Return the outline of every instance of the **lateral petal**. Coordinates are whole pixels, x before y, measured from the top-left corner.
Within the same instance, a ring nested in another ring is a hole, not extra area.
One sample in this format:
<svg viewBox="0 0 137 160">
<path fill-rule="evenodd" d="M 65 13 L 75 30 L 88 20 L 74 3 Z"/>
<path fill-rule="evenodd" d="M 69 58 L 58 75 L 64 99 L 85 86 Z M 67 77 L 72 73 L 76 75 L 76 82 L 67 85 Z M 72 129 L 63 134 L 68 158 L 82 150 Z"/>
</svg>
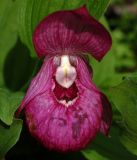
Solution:
<svg viewBox="0 0 137 160">
<path fill-rule="evenodd" d="M 101 123 L 100 132 L 104 134 L 104 135 L 108 135 L 112 121 L 112 111 L 110 103 L 107 98 L 103 93 L 101 93 L 101 97 L 103 109 L 103 115 Z"/>
<path fill-rule="evenodd" d="M 27 103 L 35 97 L 42 92 L 44 92 L 50 88 L 52 83 L 52 79 L 54 71 L 53 58 L 46 58 L 44 61 L 44 62 L 40 70 L 37 75 L 33 78 L 31 82 L 27 92 L 22 102 L 20 107 L 18 109 L 16 113 L 16 116 L 18 116 L 22 110 L 27 104 Z"/>
</svg>

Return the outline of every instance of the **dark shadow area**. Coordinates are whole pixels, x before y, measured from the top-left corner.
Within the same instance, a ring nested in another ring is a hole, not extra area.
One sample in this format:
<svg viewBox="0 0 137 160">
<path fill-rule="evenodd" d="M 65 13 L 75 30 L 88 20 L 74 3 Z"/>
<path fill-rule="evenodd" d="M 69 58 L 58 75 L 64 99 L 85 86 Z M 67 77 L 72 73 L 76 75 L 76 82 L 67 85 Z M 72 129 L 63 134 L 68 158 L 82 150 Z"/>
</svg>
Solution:
<svg viewBox="0 0 137 160">
<path fill-rule="evenodd" d="M 26 46 L 22 44 L 20 40 L 18 40 L 15 46 L 9 53 L 6 58 L 4 66 L 4 78 L 6 86 L 11 90 L 14 91 L 20 90 L 25 84 L 29 79 L 32 73 L 36 63 L 37 59 L 38 58 L 31 58 L 29 54 L 29 51 Z"/>
<path fill-rule="evenodd" d="M 7 125 L 1 120 L 0 121 L 0 126 L 5 127 L 3 128 L 9 129 L 11 127 Z"/>
</svg>

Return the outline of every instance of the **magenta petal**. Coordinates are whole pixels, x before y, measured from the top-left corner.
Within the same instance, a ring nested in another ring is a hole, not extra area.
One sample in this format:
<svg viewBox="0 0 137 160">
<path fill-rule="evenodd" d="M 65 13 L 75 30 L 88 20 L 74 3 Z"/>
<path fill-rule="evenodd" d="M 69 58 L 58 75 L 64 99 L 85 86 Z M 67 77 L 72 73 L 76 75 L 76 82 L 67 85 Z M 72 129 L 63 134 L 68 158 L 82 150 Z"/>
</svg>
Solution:
<svg viewBox="0 0 137 160">
<path fill-rule="evenodd" d="M 59 11 L 49 15 L 45 19 L 41 21 L 39 25 L 37 26 L 33 35 L 33 40 L 34 46 L 37 52 L 39 57 L 42 57 L 46 55 L 52 55 L 73 54 L 80 54 L 89 53 L 98 60 L 101 60 L 108 50 L 110 49 L 111 45 L 111 38 L 107 30 L 96 20 L 91 16 L 90 15 L 87 10 L 85 6 L 76 10 L 63 11 Z"/>
<path fill-rule="evenodd" d="M 100 104 L 100 99 L 99 95 L 95 91 L 91 91 L 84 87 L 78 82 L 77 83 L 79 86 L 80 91 L 81 89 L 80 97 L 74 105 L 67 108 L 61 104 L 57 103 L 52 95 L 53 94 L 49 91 L 39 95 L 29 102 L 25 110 L 27 121 L 31 134 L 46 147 L 50 149 L 52 149 L 60 151 L 74 151 L 79 150 L 85 147 L 90 141 L 94 139 L 100 127 L 100 125 L 102 114 L 102 107 Z"/>
<path fill-rule="evenodd" d="M 96 90 L 100 96 L 101 100 L 101 102 L 103 110 L 102 119 L 100 128 L 100 132 L 104 134 L 104 135 L 108 135 L 112 120 L 112 112 L 111 105 L 106 96 L 97 89 L 95 85 L 92 84 L 90 79 L 86 77 L 91 77 L 90 72 L 85 68 L 87 68 L 85 62 L 80 59 L 82 58 L 77 58 L 78 60 L 78 64 L 77 69 L 79 77 L 81 77 L 80 80 L 83 85 L 91 90 Z"/>
<path fill-rule="evenodd" d="M 17 110 L 16 115 L 18 116 L 22 109 L 26 106 L 28 102 L 38 95 L 40 93 L 44 92 L 50 88 L 51 86 L 51 81 L 53 74 L 54 70 L 53 65 L 53 58 L 48 59 L 47 57 L 45 61 L 44 59 L 44 62 L 38 74 L 34 78 L 31 82 L 30 86 L 23 100 L 19 109 Z"/>
<path fill-rule="evenodd" d="M 92 84 L 90 75 L 88 69 L 85 65 L 84 61 L 78 57 L 79 62 L 77 68 L 78 76 L 75 82 L 78 90 L 78 96 L 75 102 L 71 105 L 67 107 L 57 101 L 56 97 L 53 91 L 53 87 L 55 83 L 52 76 L 54 75 L 53 58 L 50 58 L 45 61 L 39 73 L 33 80 L 19 110 L 19 111 L 24 108 L 25 111 L 27 124 L 31 134 L 40 142 L 47 148 L 52 149 L 59 151 L 74 151 L 82 149 L 91 141 L 95 138 L 96 135 L 100 128 L 102 117 L 102 103 L 101 99 L 100 94 L 94 85 Z M 72 90 L 70 88 L 69 93 L 69 97 Z M 83 76 L 82 73 L 86 73 Z M 83 80 L 81 74 L 84 78 Z"/>
<path fill-rule="evenodd" d="M 65 152 L 68 151 L 76 151 L 82 149 L 90 142 L 95 138 L 96 134 L 100 131 L 107 135 L 111 122 L 111 109 L 109 103 L 106 98 L 95 86 L 92 82 L 90 73 L 88 68 L 85 63 L 80 57 L 76 57 L 77 59 L 76 69 L 77 73 L 77 78 L 72 86 L 68 89 L 61 88 L 61 86 L 55 86 L 57 85 L 54 77 L 55 73 L 55 69 L 54 58 L 51 57 L 45 60 L 43 65 L 41 69 L 37 75 L 32 81 L 25 97 L 18 111 L 19 113 L 24 107 L 26 117 L 26 121 L 31 134 L 40 142 L 47 148 Z M 75 101 L 71 105 L 67 106 L 65 104 L 61 103 L 59 97 L 62 98 L 65 94 L 68 98 L 72 98 L 76 97 Z"/>
<path fill-rule="evenodd" d="M 112 111 L 111 106 L 107 98 L 104 94 L 101 93 L 102 104 L 103 108 L 103 114 L 100 130 L 100 132 L 104 134 L 104 135 L 108 135 L 109 131 L 112 121 Z"/>
</svg>

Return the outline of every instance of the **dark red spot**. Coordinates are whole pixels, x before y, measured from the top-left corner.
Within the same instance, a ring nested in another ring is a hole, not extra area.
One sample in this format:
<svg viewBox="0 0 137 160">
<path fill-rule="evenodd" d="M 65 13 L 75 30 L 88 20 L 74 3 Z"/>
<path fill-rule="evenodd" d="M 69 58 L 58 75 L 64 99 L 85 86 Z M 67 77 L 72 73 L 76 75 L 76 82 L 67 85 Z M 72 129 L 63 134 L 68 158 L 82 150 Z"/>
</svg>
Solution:
<svg viewBox="0 0 137 160">
<path fill-rule="evenodd" d="M 32 132 L 33 131 L 36 129 L 36 126 L 33 120 L 33 118 L 31 114 L 27 114 L 26 118 L 27 116 L 27 120 L 29 123 L 29 128 Z"/>
<path fill-rule="evenodd" d="M 80 124 L 77 120 L 76 122 L 73 122 L 72 125 L 72 135 L 74 139 L 76 139 L 80 136 L 80 132 L 81 128 Z"/>
<path fill-rule="evenodd" d="M 72 124 L 72 134 L 74 135 L 72 135 L 74 139 L 76 139 L 80 136 L 81 126 L 82 125 L 84 124 L 86 118 L 87 119 L 88 118 L 87 113 L 83 112 L 84 111 L 80 108 L 76 108 L 74 112 L 73 110 L 73 116 L 75 120 L 74 121 Z"/>
</svg>

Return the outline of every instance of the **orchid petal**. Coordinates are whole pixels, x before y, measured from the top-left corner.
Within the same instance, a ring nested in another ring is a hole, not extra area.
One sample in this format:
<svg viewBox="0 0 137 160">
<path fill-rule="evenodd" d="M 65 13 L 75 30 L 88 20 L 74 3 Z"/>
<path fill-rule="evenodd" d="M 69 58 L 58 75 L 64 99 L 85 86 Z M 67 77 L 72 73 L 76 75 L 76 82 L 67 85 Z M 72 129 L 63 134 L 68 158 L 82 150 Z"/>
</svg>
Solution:
<svg viewBox="0 0 137 160">
<path fill-rule="evenodd" d="M 104 135 L 108 135 L 112 121 L 112 111 L 111 106 L 107 98 L 104 94 L 101 93 L 102 104 L 103 108 L 103 114 L 100 130 L 100 132 L 104 134 Z"/>
<path fill-rule="evenodd" d="M 36 78 L 35 76 L 31 82 L 30 86 L 22 102 L 20 107 L 19 108 L 16 113 L 16 116 L 18 116 L 22 109 L 26 106 L 28 102 L 40 93 L 45 91 L 49 88 L 51 87 L 51 81 L 53 74 L 54 69 L 53 68 L 53 58 L 49 58 L 51 59 L 45 59 L 45 60 L 40 70 L 36 76 Z"/>
<path fill-rule="evenodd" d="M 101 115 L 103 115 L 101 123 L 100 132 L 104 134 L 104 135 L 108 135 L 112 120 L 112 111 L 111 106 L 107 98 L 104 94 L 100 92 L 98 88 L 96 88 L 96 87 L 92 82 L 91 84 L 91 80 L 88 78 L 86 77 L 91 77 L 90 73 L 87 68 L 86 65 L 86 64 L 81 58 L 77 57 L 78 61 L 77 70 L 77 74 L 82 78 L 80 78 L 80 82 L 86 87 L 91 90 L 96 90 L 100 96 L 103 110 L 103 114 Z"/>
<path fill-rule="evenodd" d="M 33 35 L 33 43 L 39 57 L 42 57 L 48 55 L 53 55 L 53 56 L 57 55 L 68 54 L 66 55 L 85 54 L 90 53 L 92 56 L 98 60 L 101 60 L 110 48 L 111 46 L 111 38 L 107 30 L 96 20 L 89 14 L 85 6 L 75 10 L 63 11 L 59 11 L 49 15 L 45 19 L 41 21 L 39 25 L 37 26 Z"/>
<path fill-rule="evenodd" d="M 50 149 L 53 149 L 59 151 L 75 151 L 79 150 L 83 148 L 90 142 L 94 139 L 96 135 L 99 130 L 102 116 L 102 108 L 100 99 L 100 95 L 95 91 L 93 90 L 89 90 L 82 85 L 77 81 L 78 88 L 80 89 L 79 97 L 74 105 L 70 106 L 67 108 L 63 105 L 56 102 L 52 93 L 50 90 L 46 91 L 46 92 L 39 95 L 30 101 L 27 106 L 25 110 L 26 117 L 28 126 L 31 133 L 34 137 L 46 147 Z"/>
<path fill-rule="evenodd" d="M 91 74 L 85 62 L 81 57 L 77 57 L 77 63 L 75 67 L 77 72 L 77 77 L 74 83 L 76 84 L 71 86 L 73 88 L 61 88 L 62 86 L 55 87 L 57 81 L 55 81 L 55 75 L 56 71 L 55 67 L 54 58 L 53 57 L 45 59 L 44 63 L 36 77 L 32 81 L 24 99 L 18 111 L 18 113 L 24 108 L 27 123 L 30 133 L 40 142 L 46 147 L 54 150 L 66 152 L 69 151 L 76 151 L 82 149 L 90 142 L 95 138 L 96 134 L 100 131 L 105 134 L 108 134 L 109 129 L 111 122 L 111 117 L 112 117 L 110 105 L 106 98 L 96 87 L 91 80 Z M 68 94 L 67 97 L 73 97 L 77 96 L 74 102 L 68 106 L 60 102 L 60 100 L 57 96 L 64 96 L 61 94 Z M 56 96 L 55 92 L 59 94 Z M 60 92 L 65 91 L 62 93 Z"/>
</svg>

